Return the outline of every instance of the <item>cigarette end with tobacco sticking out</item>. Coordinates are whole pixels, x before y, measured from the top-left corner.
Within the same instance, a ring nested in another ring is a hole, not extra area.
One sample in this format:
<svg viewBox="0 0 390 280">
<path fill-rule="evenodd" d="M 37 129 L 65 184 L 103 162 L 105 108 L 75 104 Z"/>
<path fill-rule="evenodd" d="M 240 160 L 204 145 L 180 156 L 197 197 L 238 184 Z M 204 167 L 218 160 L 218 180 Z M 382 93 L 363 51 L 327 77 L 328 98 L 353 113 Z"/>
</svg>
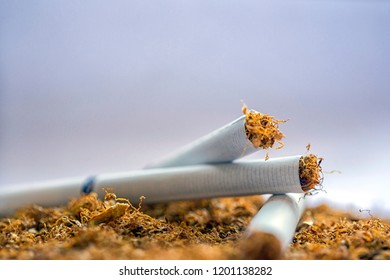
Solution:
<svg viewBox="0 0 390 280">
<path fill-rule="evenodd" d="M 244 259 L 281 259 L 284 252 L 292 240 L 299 221 L 305 208 L 305 196 L 318 189 L 317 186 L 322 187 L 322 172 L 321 165 L 322 159 L 312 154 L 300 157 L 299 164 L 299 173 L 300 181 L 304 195 L 294 193 L 280 194 L 272 195 L 265 203 L 249 224 L 246 233 L 246 238 L 241 241 L 241 250 L 239 258 Z"/>
<path fill-rule="evenodd" d="M 252 110 L 248 110 L 245 104 L 242 109 L 244 115 L 224 126 L 186 145 L 169 156 L 159 161 L 149 164 L 146 169 L 202 164 L 223 163 L 230 162 L 255 152 L 260 148 L 267 151 L 266 158 L 268 160 L 268 149 L 273 148 L 275 143 L 279 143 L 278 149 L 283 147 L 282 139 L 284 135 L 279 129 L 279 123 L 287 122 L 284 120 L 277 120 L 275 117 Z"/>
<path fill-rule="evenodd" d="M 286 136 L 279 130 L 279 123 L 287 122 L 287 120 L 277 120 L 272 116 L 258 112 L 254 110 L 248 110 L 246 105 L 244 103 L 242 110 L 245 116 L 245 131 L 247 139 L 251 142 L 254 148 L 261 148 L 267 151 L 266 156 L 266 160 L 269 158 L 268 153 L 268 149 L 274 146 L 275 142 L 279 143 L 280 146 L 276 148 L 277 150 L 283 148 L 284 146 L 283 142 L 281 142 L 282 138 Z"/>
</svg>

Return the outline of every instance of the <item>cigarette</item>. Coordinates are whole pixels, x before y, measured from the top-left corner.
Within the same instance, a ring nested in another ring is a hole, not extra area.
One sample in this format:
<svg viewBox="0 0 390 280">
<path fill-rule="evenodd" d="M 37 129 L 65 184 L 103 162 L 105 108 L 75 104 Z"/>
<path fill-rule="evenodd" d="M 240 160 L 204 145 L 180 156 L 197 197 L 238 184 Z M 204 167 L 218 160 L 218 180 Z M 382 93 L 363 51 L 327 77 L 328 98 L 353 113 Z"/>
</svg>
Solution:
<svg viewBox="0 0 390 280">
<path fill-rule="evenodd" d="M 298 222 L 305 208 L 305 195 L 289 193 L 287 194 L 277 194 L 270 197 L 255 216 L 249 225 L 246 233 L 246 237 L 242 242 L 239 258 L 244 259 L 279 259 L 287 247 L 293 237 Z M 309 154 L 299 159 L 299 174 L 302 190 L 307 193 L 315 190 L 317 185 L 321 185 L 323 177 L 321 165 L 322 159 L 312 154 Z"/>
<path fill-rule="evenodd" d="M 82 193 L 97 192 L 100 197 L 104 197 L 104 188 L 111 188 L 118 197 L 126 198 L 136 204 L 141 196 L 146 197 L 145 203 L 167 202 L 175 200 L 185 200 L 218 197 L 255 195 L 264 194 L 304 193 L 302 181 L 300 173 L 305 173 L 300 168 L 300 163 L 305 156 L 298 155 L 267 160 L 257 160 L 218 164 L 206 164 L 191 166 L 138 170 L 126 172 L 101 174 L 90 178 L 83 177 L 30 185 L 22 187 L 0 188 L 0 214 L 8 213 L 28 204 L 38 204 L 42 206 L 55 206 L 66 203 L 70 198 L 75 197 Z"/>
<path fill-rule="evenodd" d="M 248 259 L 278 259 L 286 249 L 290 243 L 294 235 L 298 223 L 305 208 L 305 198 L 300 194 L 287 193 L 289 194 L 277 194 L 270 197 L 251 221 L 246 231 L 247 239 L 243 242 L 241 258 Z"/>
<path fill-rule="evenodd" d="M 281 145 L 275 149 L 283 148 L 283 144 L 281 141 L 284 136 L 277 125 L 282 122 L 286 122 L 286 120 L 278 120 L 269 115 L 260 113 L 254 110 L 248 110 L 244 104 L 243 111 L 244 115 L 224 126 L 206 135 L 183 147 L 167 157 L 159 161 L 150 164 L 145 168 L 156 168 L 215 163 L 225 163 L 230 162 L 255 152 L 260 148 L 267 150 L 274 147 L 275 142 Z M 268 152 L 265 158 L 268 159 Z"/>
</svg>

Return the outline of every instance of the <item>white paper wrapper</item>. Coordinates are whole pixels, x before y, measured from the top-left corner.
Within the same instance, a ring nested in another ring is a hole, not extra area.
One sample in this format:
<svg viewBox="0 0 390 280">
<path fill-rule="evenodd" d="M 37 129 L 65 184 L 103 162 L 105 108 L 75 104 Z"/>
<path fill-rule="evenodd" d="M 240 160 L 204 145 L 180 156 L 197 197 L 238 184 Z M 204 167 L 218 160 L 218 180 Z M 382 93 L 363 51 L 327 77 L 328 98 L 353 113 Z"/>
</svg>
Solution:
<svg viewBox="0 0 390 280">
<path fill-rule="evenodd" d="M 32 204 L 37 204 L 41 206 L 60 206 L 68 202 L 70 198 L 77 197 L 80 195 L 82 187 L 85 181 L 85 177 L 81 177 L 77 178 L 72 178 L 24 185 L 0 188 L 0 216 L 6 215 L 11 213 L 20 207 L 28 206 Z"/>
<path fill-rule="evenodd" d="M 234 121 L 216 130 L 183 147 L 166 158 L 146 166 L 146 168 L 154 168 L 169 167 L 191 165 L 210 163 L 224 163 L 231 162 L 239 158 L 257 151 L 258 149 L 254 148 L 251 142 L 246 138 L 245 125 L 245 115 L 244 115 Z"/>
<path fill-rule="evenodd" d="M 261 194 L 302 193 L 299 177 L 299 162 L 300 156 L 291 156 L 293 157 L 275 158 L 267 161 L 261 160 L 220 164 L 214 164 L 142 170 L 118 173 L 102 174 L 95 177 L 93 181 L 94 191 L 104 197 L 103 188 L 110 188 L 119 197 L 127 198 L 134 203 L 138 203 L 140 196 L 146 196 L 145 203 L 164 202 L 179 200 L 233 196 L 237 196 Z M 10 191 L 6 189 L 0 189 L 0 213 L 15 209 L 28 203 L 36 203 L 46 206 L 55 206 L 61 203 L 66 203 L 70 196 L 78 196 L 81 189 L 85 187 L 87 178 L 62 181 L 64 183 L 57 182 L 52 186 L 48 183 L 43 184 L 41 189 L 38 184 L 33 187 L 25 187 L 21 189 Z"/>
<path fill-rule="evenodd" d="M 262 207 L 258 213 L 254 217 L 248 226 L 247 233 L 249 235 L 254 232 L 263 232 L 273 234 L 280 242 L 282 251 L 284 251 L 290 243 L 294 235 L 296 227 L 305 208 L 305 200 L 303 194 L 289 193 L 287 194 L 280 194 L 271 196 Z"/>
<path fill-rule="evenodd" d="M 194 166 L 153 169 L 122 173 L 102 175 L 97 176 L 95 187 L 96 191 L 102 188 L 111 187 L 118 197 L 125 197 L 129 199 L 133 202 L 138 202 L 140 196 L 146 196 L 145 203 L 163 202 L 177 200 L 181 200 L 218 197 L 237 196 L 261 194 L 273 194 L 290 192 L 303 193 L 300 183 L 299 176 L 299 155 L 294 157 L 278 158 L 266 161 L 262 160 L 211 165 L 198 165 Z"/>
</svg>

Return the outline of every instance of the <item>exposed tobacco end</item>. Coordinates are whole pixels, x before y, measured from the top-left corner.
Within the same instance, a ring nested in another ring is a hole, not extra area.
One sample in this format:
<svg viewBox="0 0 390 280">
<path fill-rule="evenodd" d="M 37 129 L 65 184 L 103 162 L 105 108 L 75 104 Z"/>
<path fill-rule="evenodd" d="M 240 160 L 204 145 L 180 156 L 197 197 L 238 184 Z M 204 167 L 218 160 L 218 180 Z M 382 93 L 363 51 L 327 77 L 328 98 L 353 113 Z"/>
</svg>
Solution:
<svg viewBox="0 0 390 280">
<path fill-rule="evenodd" d="M 247 110 L 247 107 L 244 105 L 242 109 L 243 112 L 246 116 L 245 127 L 247 139 L 252 143 L 253 147 L 258 148 L 266 149 L 273 148 L 275 141 L 281 145 L 275 149 L 281 149 L 284 145 L 281 141 L 284 135 L 279 129 L 278 124 L 288 121 L 286 120 L 277 120 L 272 116 L 265 114 L 263 114 L 253 110 Z"/>
<path fill-rule="evenodd" d="M 264 259 L 271 260 L 280 259 L 282 251 L 280 241 L 273 235 L 268 233 L 260 232 L 253 232 L 250 236 L 242 241 L 239 247 L 242 253 L 237 256 L 241 259 L 256 260 L 260 260 Z"/>
<path fill-rule="evenodd" d="M 320 165 L 323 158 L 318 158 L 316 155 L 310 154 L 309 155 L 301 157 L 299 161 L 299 173 L 300 183 L 304 192 L 307 192 L 314 189 L 317 185 L 321 185 L 323 177 L 322 174 L 322 169 Z"/>
</svg>

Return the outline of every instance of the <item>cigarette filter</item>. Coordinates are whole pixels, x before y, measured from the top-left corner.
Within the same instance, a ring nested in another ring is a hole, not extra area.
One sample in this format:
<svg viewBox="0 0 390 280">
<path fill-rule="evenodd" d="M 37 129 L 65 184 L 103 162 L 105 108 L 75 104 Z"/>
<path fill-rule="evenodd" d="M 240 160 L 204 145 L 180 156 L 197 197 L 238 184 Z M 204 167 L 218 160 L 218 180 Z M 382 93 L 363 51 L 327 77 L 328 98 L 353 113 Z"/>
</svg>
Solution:
<svg viewBox="0 0 390 280">
<path fill-rule="evenodd" d="M 118 173 L 102 174 L 90 179 L 78 178 L 45 183 L 22 187 L 6 188 L 0 189 L 0 214 L 14 210 L 19 207 L 28 204 L 35 203 L 44 206 L 55 206 L 67 202 L 70 197 L 78 196 L 80 191 L 86 193 L 94 191 L 104 198 L 104 188 L 110 188 L 119 197 L 126 198 L 136 204 L 141 196 L 146 196 L 145 203 L 165 202 L 179 200 L 233 196 L 238 196 L 262 194 L 303 193 L 299 172 L 299 163 L 301 156 L 292 156 L 290 157 L 276 158 L 268 160 L 257 160 L 219 164 L 206 164 L 190 166 L 140 170 Z"/>
<path fill-rule="evenodd" d="M 243 110 L 245 115 L 240 117 L 232 122 L 214 131 L 183 147 L 166 158 L 149 165 L 145 168 L 154 168 L 169 167 L 191 165 L 210 163 L 225 163 L 230 162 L 255 152 L 260 148 L 265 149 L 272 148 L 275 142 L 279 142 L 281 146 L 276 149 L 282 148 L 283 144 L 280 140 L 285 136 L 279 131 L 278 124 L 285 120 L 277 120 L 272 116 L 260 113 L 253 110 L 247 110 L 244 105 Z"/>
<path fill-rule="evenodd" d="M 247 234 L 252 246 L 247 249 L 246 252 L 247 258 L 278 258 L 281 254 L 289 245 L 294 235 L 298 223 L 305 207 L 305 200 L 302 194 L 295 194 L 289 193 L 287 194 L 277 194 L 270 197 L 251 221 L 247 229 Z M 261 240 L 265 238 L 274 245 L 267 244 L 266 247 L 271 247 L 275 250 L 272 252 L 264 252 L 264 244 Z M 268 257 L 264 257 L 264 253 L 268 255 Z M 258 246 L 255 246 L 256 242 Z"/>
</svg>

